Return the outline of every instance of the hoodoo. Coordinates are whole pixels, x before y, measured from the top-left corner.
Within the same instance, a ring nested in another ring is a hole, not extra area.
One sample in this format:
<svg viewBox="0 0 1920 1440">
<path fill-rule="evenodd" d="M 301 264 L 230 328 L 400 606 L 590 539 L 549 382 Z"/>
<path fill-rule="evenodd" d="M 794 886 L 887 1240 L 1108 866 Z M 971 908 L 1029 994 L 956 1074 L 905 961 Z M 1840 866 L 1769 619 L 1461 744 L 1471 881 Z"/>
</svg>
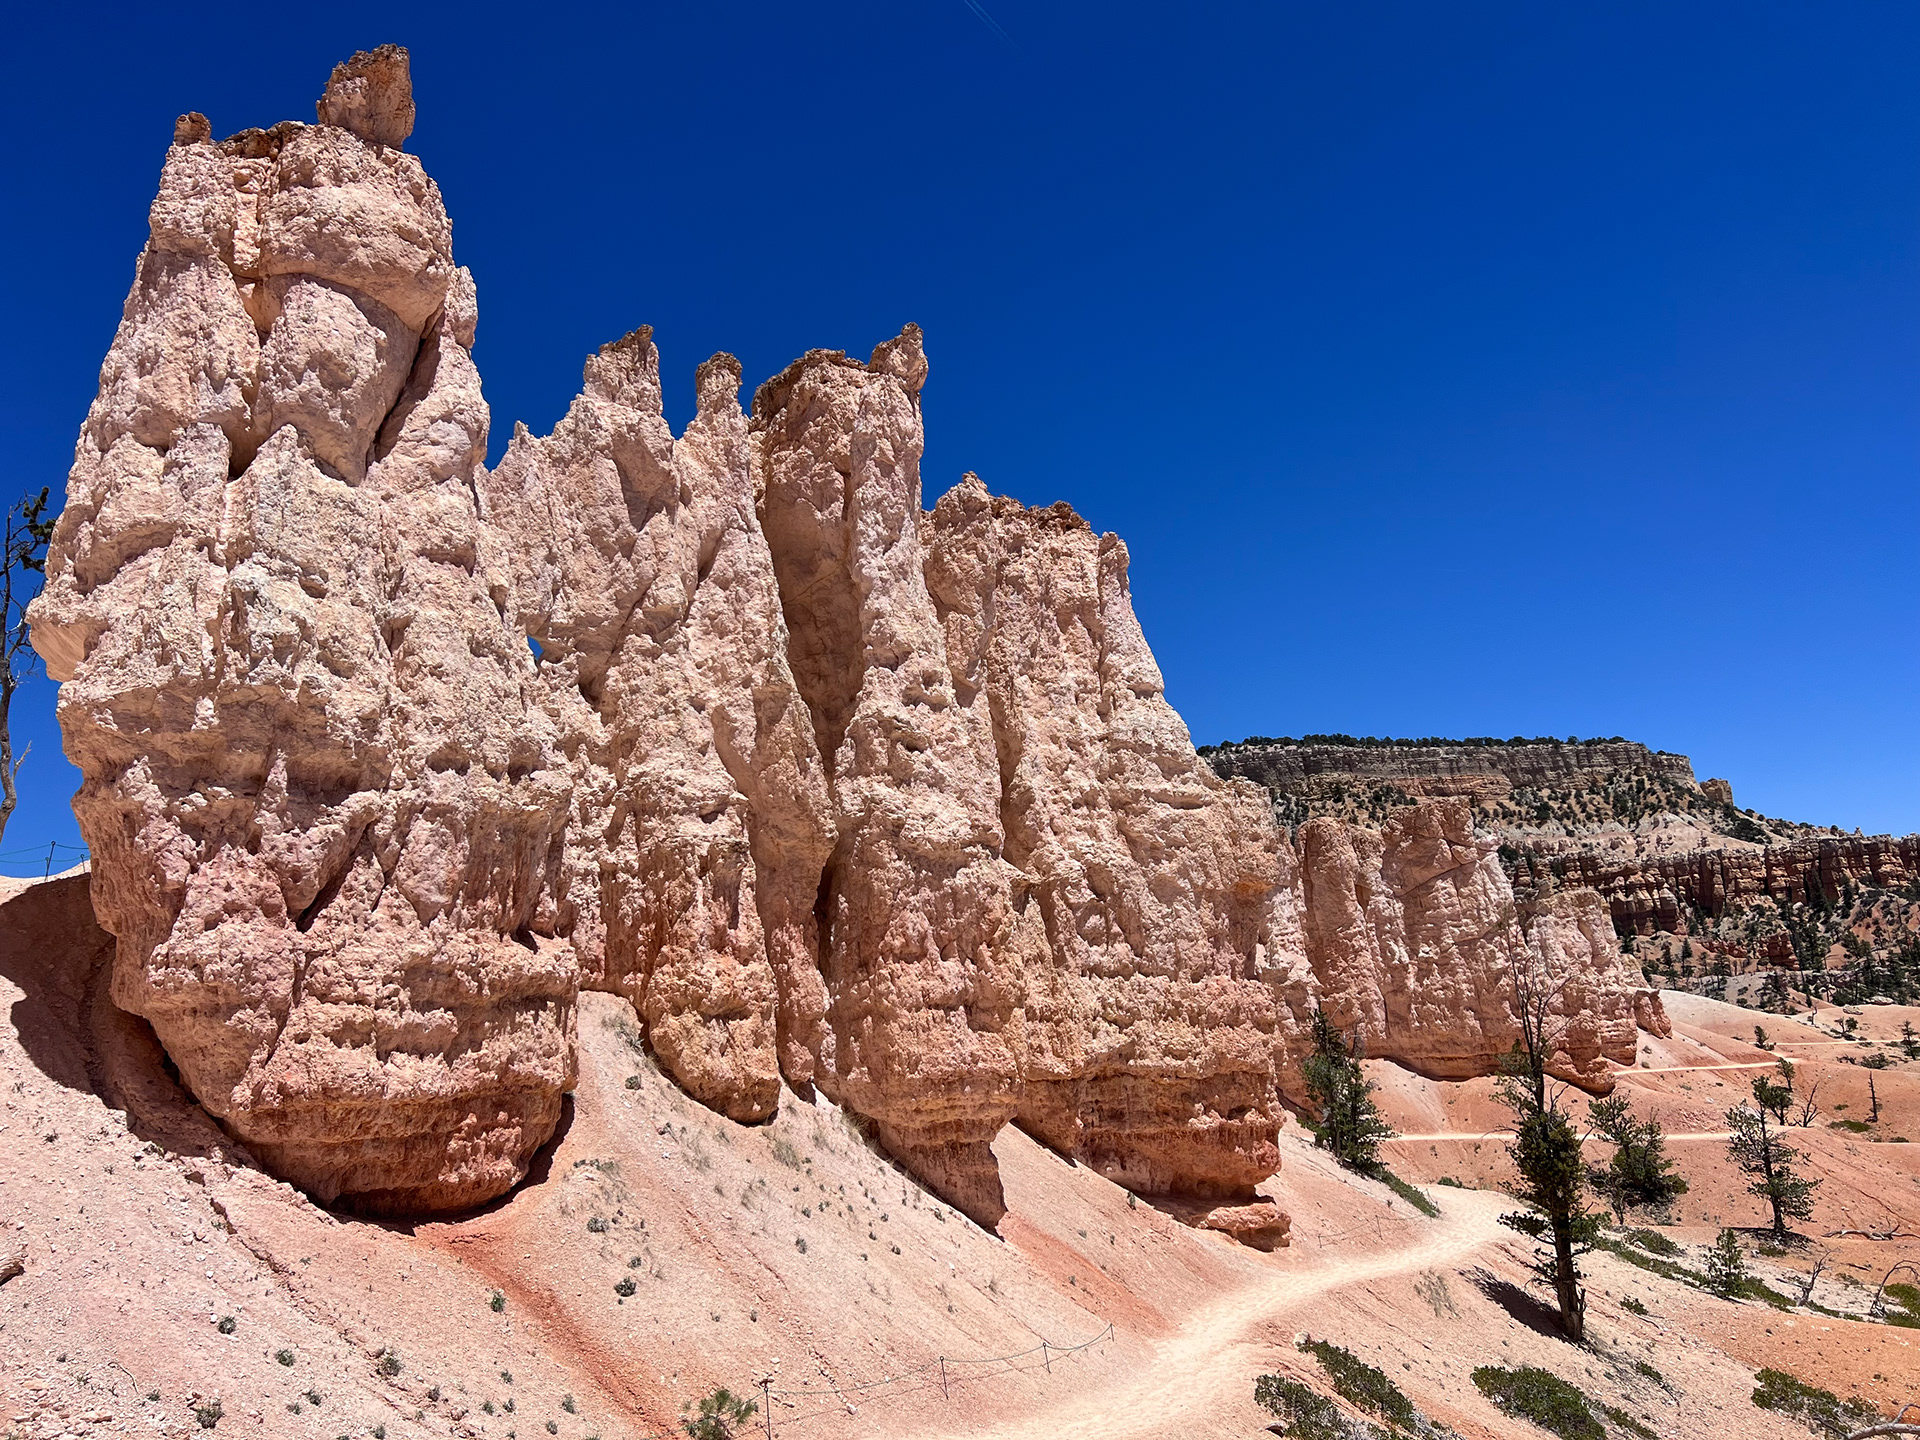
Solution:
<svg viewBox="0 0 1920 1440">
<path fill-rule="evenodd" d="M 414 117 L 406 51 L 388 46 L 336 68 L 311 126 L 290 122 L 216 142 L 198 114 L 177 123 L 132 291 L 79 443 L 32 633 L 55 678 L 100 921 L 115 936 L 114 1003 L 147 1019 L 193 1093 L 266 1167 L 330 1203 L 394 1214 L 467 1207 L 512 1187 L 554 1129 L 575 1073 L 574 1002 L 583 987 L 629 999 L 651 1052 L 689 1096 L 741 1122 L 773 1114 L 783 1085 L 837 1101 L 920 1181 L 987 1227 L 1006 1209 L 991 1142 L 1007 1122 L 1185 1218 L 1271 1247 L 1288 1223 L 1253 1187 L 1271 1174 L 1315 1007 L 1365 1035 L 1370 1052 L 1443 1077 L 1487 1073 L 1515 1040 L 1515 969 L 1539 965 L 1555 982 L 1557 1072 L 1597 1090 L 1661 1014 L 1588 890 L 1520 902 L 1463 800 L 1434 799 L 1372 828 L 1324 817 L 1290 831 L 1258 784 L 1220 777 L 1195 753 L 1131 608 L 1126 547 L 1071 512 L 994 498 L 973 475 L 924 509 L 920 395 L 930 368 L 917 326 L 858 359 L 812 350 L 740 404 L 741 367 L 723 354 L 697 368 L 698 415 L 678 438 L 662 416 L 659 354 L 643 327 L 588 360 L 583 392 L 550 436 L 518 431 L 497 469 L 483 467 L 489 416 L 471 356 L 478 307 L 436 188 L 403 145 Z"/>
</svg>

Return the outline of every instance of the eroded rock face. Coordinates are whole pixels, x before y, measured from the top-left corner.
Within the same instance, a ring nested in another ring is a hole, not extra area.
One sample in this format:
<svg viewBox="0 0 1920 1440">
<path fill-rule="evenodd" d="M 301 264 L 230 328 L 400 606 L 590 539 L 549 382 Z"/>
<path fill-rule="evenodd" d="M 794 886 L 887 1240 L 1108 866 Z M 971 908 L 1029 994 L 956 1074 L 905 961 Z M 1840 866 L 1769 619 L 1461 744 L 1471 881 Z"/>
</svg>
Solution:
<svg viewBox="0 0 1920 1440">
<path fill-rule="evenodd" d="M 836 840 L 816 886 L 819 968 L 825 991 L 825 1021 L 814 1079 L 834 1099 L 875 1120 L 882 1143 L 950 1202 L 988 1226 L 1005 1211 L 990 1141 L 1015 1110 L 1016 1058 L 1009 1033 L 1029 968 L 1047 954 L 1038 911 L 1015 900 L 1016 873 L 1003 857 L 997 760 L 986 694 L 956 681 L 925 572 L 919 461 L 924 443 L 917 395 L 928 371 L 917 328 L 911 327 L 862 365 L 836 352 L 813 351 L 758 390 L 752 406 L 762 519 L 787 620 L 793 673 L 810 712 L 832 799 Z"/>
<path fill-rule="evenodd" d="M 739 405 L 740 366 L 723 354 L 698 368 L 698 415 L 677 439 L 663 419 L 658 353 L 642 328 L 588 360 L 583 392 L 548 437 L 518 431 L 497 471 L 482 466 L 489 417 L 471 357 L 478 307 L 435 187 L 401 144 L 414 119 L 405 52 L 388 46 L 335 69 L 313 127 L 289 123 L 212 143 L 204 116 L 181 116 L 151 213 L 151 236 L 80 442 L 32 633 L 55 678 L 101 922 L 116 937 L 113 1000 L 148 1019 L 195 1095 L 267 1166 L 323 1199 L 396 1214 L 467 1206 L 505 1191 L 552 1131 L 574 1072 L 574 1004 L 582 985 L 631 998 L 662 1066 L 696 1099 L 743 1122 L 772 1113 L 782 1084 L 819 1090 L 874 1123 L 877 1139 L 927 1186 L 989 1227 L 1005 1210 L 990 1142 L 1008 1119 L 1185 1219 L 1263 1247 L 1286 1243 L 1287 1217 L 1252 1191 L 1270 1173 L 1315 1005 L 1365 1036 L 1370 1051 L 1439 1075 L 1484 1074 L 1514 1041 L 1512 967 L 1535 955 L 1559 986 L 1559 1072 L 1594 1086 L 1660 1013 L 1614 948 L 1604 905 L 1588 891 L 1553 896 L 1523 912 L 1462 801 L 1418 806 L 1377 832 L 1316 820 L 1290 839 L 1255 784 L 1221 779 L 1197 758 L 1132 612 L 1126 547 L 1061 506 L 1028 510 L 969 478 L 927 513 L 921 499 L 923 342 L 913 326 L 860 361 L 814 350 Z"/>
<path fill-rule="evenodd" d="M 509 582 L 489 564 L 473 492 L 489 419 L 472 362 L 473 286 L 454 266 L 439 192 L 397 142 L 396 115 L 410 113 L 404 51 L 345 66 L 358 98 L 328 92 L 321 114 L 372 115 L 371 130 L 285 125 L 213 145 L 197 116 L 177 126 L 134 285 L 79 444 L 32 631 L 55 679 L 66 749 L 85 777 L 74 806 L 95 859 L 93 900 L 117 944 L 113 999 L 149 1020 L 195 1095 L 268 1165 L 322 1199 L 399 1213 L 471 1204 L 506 1189 L 552 1130 L 573 1075 L 574 960 L 569 946 L 528 929 L 566 817 L 567 789 L 520 637 L 501 615 Z"/>
<path fill-rule="evenodd" d="M 483 491 L 516 575 L 517 616 L 537 644 L 545 699 L 575 784 L 569 838 L 534 929 L 573 941 L 586 985 L 632 999 L 660 1061 L 695 1098 L 739 1120 L 764 1120 L 776 1107 L 782 1072 L 804 1085 L 819 1051 L 825 1003 L 815 953 L 814 905 L 821 868 L 834 842 L 826 783 L 810 717 L 794 683 L 771 559 L 755 511 L 747 426 L 738 404 L 739 364 L 724 354 L 699 367 L 697 419 L 676 442 L 662 417 L 658 353 L 644 329 L 606 347 L 587 364 L 585 389 L 551 436 L 539 440 L 521 429 Z"/>
<path fill-rule="evenodd" d="M 932 516 L 926 574 L 941 619 L 954 692 L 981 696 L 992 717 L 1006 858 L 1017 871 L 1016 905 L 1038 916 L 1048 945 L 1042 962 L 1030 965 L 1014 1040 L 1019 1076 L 1018 1122 L 1047 1143 L 1141 1193 L 1240 1198 L 1277 1167 L 1274 1063 L 1288 983 L 1305 1000 L 1293 852 L 1272 824 L 1259 786 L 1220 780 L 1197 759 L 1185 726 L 1171 706 L 1129 600 L 1127 550 L 1117 536 L 1097 534 L 1064 504 L 1037 510 L 991 495 L 972 475 L 941 499 Z"/>
<path fill-rule="evenodd" d="M 1468 801 L 1446 799 L 1400 811 L 1377 832 L 1328 818 L 1311 819 L 1298 833 L 1304 882 L 1307 944 L 1321 999 L 1337 1026 L 1362 1036 L 1368 1053 L 1436 1077 L 1455 1079 L 1488 1074 L 1519 1037 L 1514 970 L 1538 957 L 1554 999 L 1552 1073 L 1589 1088 L 1610 1089 L 1605 1060 L 1632 1063 L 1636 1012 L 1664 1021 L 1657 997 L 1620 954 L 1604 902 L 1592 891 L 1566 891 L 1523 909 L 1495 855 L 1496 842 L 1475 835 Z"/>
</svg>

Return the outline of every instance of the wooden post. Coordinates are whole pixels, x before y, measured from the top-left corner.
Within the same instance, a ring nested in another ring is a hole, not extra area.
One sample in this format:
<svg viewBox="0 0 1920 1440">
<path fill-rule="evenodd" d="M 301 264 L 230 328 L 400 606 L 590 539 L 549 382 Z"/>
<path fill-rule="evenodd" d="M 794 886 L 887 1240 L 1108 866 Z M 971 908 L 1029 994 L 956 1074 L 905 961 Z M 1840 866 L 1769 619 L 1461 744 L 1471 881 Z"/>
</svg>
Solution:
<svg viewBox="0 0 1920 1440">
<path fill-rule="evenodd" d="M 761 1384 L 763 1392 L 763 1407 L 767 1440 L 772 1440 L 773 1433 L 771 1415 L 770 1390 L 770 1377 L 763 1377 Z"/>
<path fill-rule="evenodd" d="M 948 1387 L 945 1356 L 940 1356 L 940 1364 L 943 1392 L 943 1398 L 950 1401 L 950 1394 Z"/>
<path fill-rule="evenodd" d="M 1050 1360 L 1048 1354 L 1048 1343 L 1043 1338 L 1041 1346 L 1043 1354 L 1043 1365 L 1050 1374 Z"/>
</svg>

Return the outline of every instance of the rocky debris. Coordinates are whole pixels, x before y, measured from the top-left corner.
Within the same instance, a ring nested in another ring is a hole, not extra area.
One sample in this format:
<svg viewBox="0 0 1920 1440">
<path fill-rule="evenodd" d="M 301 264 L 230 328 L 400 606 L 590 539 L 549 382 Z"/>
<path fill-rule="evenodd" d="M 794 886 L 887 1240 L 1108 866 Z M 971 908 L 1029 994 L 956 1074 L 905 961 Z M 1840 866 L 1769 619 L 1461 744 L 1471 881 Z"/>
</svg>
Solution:
<svg viewBox="0 0 1920 1440">
<path fill-rule="evenodd" d="M 1268 1252 L 1290 1244 L 1291 1218 L 1271 1200 L 1262 1196 L 1243 1204 L 1208 1207 L 1202 1203 L 1163 1200 L 1155 1202 L 1158 1207 L 1182 1222 L 1198 1229 L 1215 1231 L 1253 1249 Z"/>
<path fill-rule="evenodd" d="M 570 831 L 533 929 L 572 941 L 585 985 L 632 999 L 659 1061 L 697 1099 L 740 1120 L 764 1120 L 776 1106 L 782 1073 L 804 1085 L 820 1048 L 824 1003 L 816 956 L 814 905 L 820 870 L 834 841 L 825 778 L 807 710 L 796 692 L 771 558 L 756 515 L 747 426 L 738 404 L 739 363 L 724 354 L 699 367 L 697 418 L 676 442 L 661 414 L 658 354 L 645 328 L 605 348 L 587 364 L 585 390 L 548 438 L 518 430 L 500 466 L 482 480 L 487 509 L 514 573 L 517 617 L 539 650 L 538 675 L 574 783 Z"/>
<path fill-rule="evenodd" d="M 1595 1086 L 1658 1006 L 1635 988 L 1590 897 L 1522 909 L 1462 800 L 1418 806 L 1378 832 L 1317 820 L 1291 839 L 1258 787 L 1200 763 L 1131 610 L 1126 547 L 1061 506 L 1028 510 L 969 477 L 929 514 L 921 499 L 923 337 L 912 325 L 861 361 L 812 350 L 739 405 L 740 365 L 720 354 L 697 370 L 698 415 L 677 439 L 663 419 L 657 350 L 641 328 L 588 360 L 582 393 L 548 437 L 518 430 L 498 470 L 483 468 L 489 415 L 471 357 L 478 307 L 436 188 L 401 145 L 414 119 L 405 50 L 384 46 L 335 69 L 313 126 L 287 123 L 214 143 L 204 116 L 177 122 L 134 287 L 86 422 L 31 626 L 60 693 L 99 921 L 115 936 L 111 1004 L 146 1019 L 192 1093 L 261 1164 L 325 1202 L 402 1214 L 471 1206 L 509 1188 L 552 1132 L 575 1076 L 575 1005 L 582 987 L 631 999 L 652 1053 L 689 1095 L 742 1122 L 774 1114 L 782 1083 L 843 1105 L 922 1183 L 987 1227 L 1005 1212 L 992 1141 L 1008 1120 L 1124 1185 L 1260 1247 L 1285 1243 L 1286 1219 L 1252 1189 L 1278 1166 L 1276 1138 L 1317 1003 L 1382 1054 L 1437 1075 L 1485 1074 L 1514 1039 L 1512 967 L 1537 955 L 1563 983 L 1560 1072 Z M 153 1042 L 97 1014 L 130 1055 Z"/>
<path fill-rule="evenodd" d="M 25 1273 L 27 1256 L 27 1246 L 23 1238 L 0 1241 L 0 1286 Z"/>
<path fill-rule="evenodd" d="M 94 857 L 93 905 L 117 941 L 113 1002 L 147 1019 L 196 1097 L 273 1170 L 327 1201 L 402 1213 L 475 1204 L 514 1183 L 554 1125 L 573 1076 L 571 947 L 528 928 L 565 820 L 568 789 L 520 636 L 502 616 L 510 578 L 495 568 L 473 495 L 489 418 L 472 362 L 472 283 L 454 267 L 440 194 L 398 142 L 410 117 L 405 52 L 388 48 L 338 71 L 321 115 L 356 127 L 283 125 L 213 145 L 196 116 L 176 125 L 135 283 L 84 428 L 32 621 L 35 645 L 58 680 L 65 748 L 85 777 L 74 806 Z"/>
</svg>

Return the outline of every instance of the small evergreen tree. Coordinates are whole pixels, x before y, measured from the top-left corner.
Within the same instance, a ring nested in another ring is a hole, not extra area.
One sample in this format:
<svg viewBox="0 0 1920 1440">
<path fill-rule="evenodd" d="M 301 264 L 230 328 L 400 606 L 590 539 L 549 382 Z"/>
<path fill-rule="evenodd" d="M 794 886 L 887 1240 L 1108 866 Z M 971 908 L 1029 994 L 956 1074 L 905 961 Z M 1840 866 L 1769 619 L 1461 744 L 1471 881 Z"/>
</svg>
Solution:
<svg viewBox="0 0 1920 1440">
<path fill-rule="evenodd" d="M 1788 1239 L 1787 1219 L 1804 1219 L 1812 1213 L 1812 1193 L 1821 1181 L 1797 1175 L 1793 1167 L 1801 1152 L 1785 1143 L 1769 1123 L 1768 1110 L 1744 1103 L 1729 1110 L 1725 1116 L 1732 1135 L 1728 1143 L 1731 1157 L 1743 1174 L 1753 1177 L 1747 1191 L 1766 1200 L 1771 1206 L 1773 1235 L 1779 1242 Z"/>
<path fill-rule="evenodd" d="M 696 1405 L 692 1402 L 683 1403 L 683 1417 L 680 1422 L 683 1432 L 691 1440 L 732 1440 L 758 1410 L 758 1403 L 734 1395 L 726 1387 L 720 1387 L 700 1399 Z"/>
<path fill-rule="evenodd" d="M 1723 1228 L 1707 1255 L 1706 1272 L 1709 1288 L 1724 1299 L 1736 1295 L 1747 1277 L 1745 1256 L 1736 1234 L 1731 1228 Z"/>
<path fill-rule="evenodd" d="M 1554 1289 L 1563 1331 L 1574 1343 L 1583 1343 L 1585 1298 L 1578 1263 L 1598 1233 L 1601 1216 L 1586 1209 L 1582 1138 L 1561 1106 L 1561 1093 L 1548 1086 L 1545 1066 L 1551 1052 L 1547 1028 L 1553 993 L 1543 965 L 1532 956 L 1515 968 L 1516 1008 L 1522 1034 L 1503 1063 L 1497 1095 L 1515 1115 L 1515 1138 L 1508 1150 L 1521 1178 L 1515 1192 L 1528 1209 L 1499 1216 L 1500 1223 L 1537 1241 L 1535 1272 Z"/>
<path fill-rule="evenodd" d="M 1773 1116 L 1776 1123 L 1785 1125 L 1788 1110 L 1793 1106 L 1794 1098 L 1789 1071 L 1787 1084 L 1778 1083 L 1764 1076 L 1755 1077 L 1752 1082 L 1752 1091 L 1755 1104 L 1764 1112 Z"/>
<path fill-rule="evenodd" d="M 1594 1189 L 1604 1197 L 1620 1223 L 1624 1223 L 1628 1209 L 1637 1207 L 1662 1208 L 1688 1191 L 1688 1181 L 1672 1172 L 1673 1163 L 1664 1153 L 1664 1133 L 1656 1118 L 1638 1119 L 1625 1096 L 1617 1095 L 1589 1103 L 1589 1118 L 1595 1134 L 1616 1146 L 1607 1167 L 1593 1170 L 1588 1178 Z"/>
<path fill-rule="evenodd" d="M 1360 1064 L 1363 1051 L 1357 1032 L 1350 1045 L 1322 1008 L 1315 1010 L 1312 1022 L 1313 1052 L 1303 1066 L 1307 1096 L 1316 1113 L 1316 1143 L 1349 1168 L 1369 1173 L 1378 1168 L 1380 1143 L 1394 1133 L 1370 1097 L 1374 1087 L 1365 1077 Z"/>
</svg>

